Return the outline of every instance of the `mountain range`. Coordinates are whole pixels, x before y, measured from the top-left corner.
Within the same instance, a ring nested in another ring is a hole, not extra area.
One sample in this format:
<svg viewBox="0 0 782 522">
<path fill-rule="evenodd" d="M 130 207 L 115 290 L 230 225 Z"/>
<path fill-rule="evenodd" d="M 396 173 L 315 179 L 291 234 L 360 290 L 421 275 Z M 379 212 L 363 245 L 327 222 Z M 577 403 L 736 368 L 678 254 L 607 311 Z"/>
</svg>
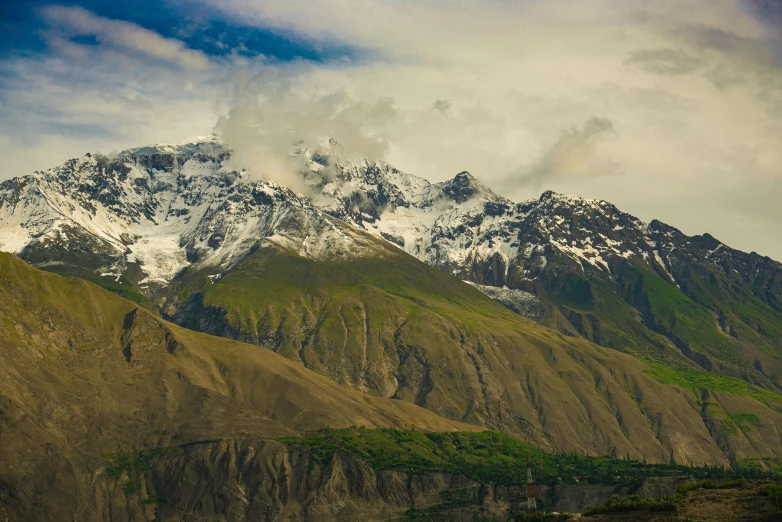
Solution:
<svg viewBox="0 0 782 522">
<path fill-rule="evenodd" d="M 782 345 L 782 265 L 766 257 L 735 251 L 708 235 L 690 237 L 656 220 L 646 224 L 606 202 L 546 192 L 538 199 L 516 204 L 497 195 L 465 171 L 442 183 L 432 183 L 379 162 L 349 160 L 335 141 L 315 150 L 295 149 L 292 155 L 300 166 L 308 197 L 225 166 L 230 154 L 214 137 L 186 145 L 149 147 L 128 150 L 111 159 L 90 154 L 53 169 L 0 184 L 0 249 L 16 253 L 37 267 L 94 278 L 174 317 L 176 306 L 167 288 L 180 285 L 186 273 L 203 272 L 213 282 L 261 245 L 273 244 L 311 260 L 370 258 L 385 248 L 358 231 L 383 239 L 427 264 L 475 285 L 494 297 L 499 290 L 516 303 L 516 310 L 564 334 L 582 336 L 598 344 L 683 368 L 699 368 L 733 376 L 777 391 L 781 387 L 778 355 Z"/>
<path fill-rule="evenodd" d="M 349 157 L 334 140 L 312 150 L 298 145 L 290 154 L 304 188 L 299 193 L 232 166 L 231 152 L 212 137 L 192 143 L 130 149 L 111 158 L 91 153 L 51 169 L 0 183 L 0 248 L 36 267 L 71 279 L 35 271 L 12 256 L 3 256 L 3 355 L 7 386 L 3 391 L 3 437 L 40 443 L 53 437 L 71 451 L 100 436 L 83 430 L 116 425 L 102 452 L 160 447 L 192 440 L 285 435 L 324 425 L 417 426 L 422 429 L 501 429 L 544 450 L 725 467 L 743 459 L 781 457 L 782 401 L 782 265 L 766 257 L 735 251 L 708 235 L 690 237 L 661 222 L 644 223 L 606 202 L 546 192 L 539 198 L 517 204 L 497 195 L 466 171 L 443 183 L 431 183 L 381 162 Z M 21 452 L 0 475 L 19 477 L 9 492 L 35 499 L 22 485 L 34 468 L 19 476 L 10 466 L 25 461 Z M 96 465 L 92 457 L 67 453 L 68 461 L 79 461 L 85 475 Z M 76 406 L 93 392 L 107 398 L 105 405 Z M 46 405 L 80 412 L 63 420 Z M 141 391 L 125 398 L 121 381 Z M 123 300 L 80 280 L 90 281 L 129 300 Z M 192 415 L 203 416 L 206 428 L 196 427 Z M 270 378 L 266 364 L 285 375 Z"/>
</svg>

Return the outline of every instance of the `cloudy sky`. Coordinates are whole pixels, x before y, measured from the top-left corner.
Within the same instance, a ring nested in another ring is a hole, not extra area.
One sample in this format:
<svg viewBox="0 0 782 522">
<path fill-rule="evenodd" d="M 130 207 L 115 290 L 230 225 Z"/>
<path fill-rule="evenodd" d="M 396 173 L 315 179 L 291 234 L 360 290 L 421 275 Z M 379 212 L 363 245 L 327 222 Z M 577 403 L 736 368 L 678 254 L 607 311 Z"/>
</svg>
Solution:
<svg viewBox="0 0 782 522">
<path fill-rule="evenodd" d="M 76 0 L 54 3 L 37 0 L 7 0 L 0 5 L 0 180 L 26 174 L 90 151 L 109 152 L 151 143 L 170 143 L 219 130 L 245 164 L 274 178 L 277 158 L 294 136 L 307 140 L 325 134 L 336 136 L 351 152 L 387 161 L 404 170 L 439 182 L 467 169 L 501 194 L 516 200 L 536 197 L 545 189 L 608 200 L 647 221 L 656 217 L 691 234 L 708 232 L 734 247 L 782 259 L 782 4 L 777 0 L 335 0 Z"/>
</svg>

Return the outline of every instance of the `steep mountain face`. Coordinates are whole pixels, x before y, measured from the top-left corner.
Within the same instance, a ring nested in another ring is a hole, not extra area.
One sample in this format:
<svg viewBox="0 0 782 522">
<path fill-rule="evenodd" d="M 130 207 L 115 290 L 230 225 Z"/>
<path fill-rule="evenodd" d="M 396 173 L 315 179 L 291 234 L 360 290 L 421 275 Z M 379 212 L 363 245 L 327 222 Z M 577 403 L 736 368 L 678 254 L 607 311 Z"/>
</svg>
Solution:
<svg viewBox="0 0 782 522">
<path fill-rule="evenodd" d="M 605 202 L 546 192 L 538 199 L 517 204 L 498 196 L 465 171 L 448 181 L 432 184 L 379 163 L 341 161 L 337 150 L 333 163 L 327 153 L 308 157 L 306 178 L 319 194 L 319 205 L 327 211 L 387 240 L 429 264 L 478 285 L 524 291 L 536 295 L 548 308 L 548 314 L 527 315 L 565 333 L 581 335 L 599 344 L 685 368 L 694 366 L 731 375 L 775 389 L 782 387 L 782 265 L 766 257 L 735 251 L 708 235 L 690 237 L 656 220 L 647 224 Z"/>
<path fill-rule="evenodd" d="M 361 396 L 268 351 L 229 340 L 186 330 L 161 320 L 136 305 L 80 279 L 40 272 L 10 254 L 0 254 L 0 515 L 5 520 L 225 520 L 384 520 L 401 516 L 411 508 L 459 521 L 476 513 L 497 520 L 512 520 L 525 500 L 520 486 L 473 480 L 455 472 L 376 468 L 352 454 L 338 449 L 327 463 L 309 447 L 295 443 L 304 432 L 315 428 L 361 426 L 348 431 L 377 438 L 371 428 L 414 426 L 440 441 L 444 431 L 472 432 L 481 428 L 449 421 L 408 403 Z M 630 493 L 623 484 L 565 484 L 538 487 L 539 499 L 556 501 L 556 509 L 577 510 L 603 501 L 614 492 Z M 641 495 L 657 495 L 659 480 L 647 479 L 638 490 Z M 380 445 L 368 447 L 377 456 L 385 449 Z M 423 436 L 421 432 L 395 432 L 404 436 Z M 685 397 L 681 391 L 671 390 L 673 397 Z"/>
<path fill-rule="evenodd" d="M 108 470 L 105 454 L 131 453 L 207 441 L 256 439 L 260 437 L 294 436 L 325 426 L 410 427 L 436 431 L 475 430 L 479 428 L 449 421 L 407 402 L 362 396 L 273 353 L 233 341 L 190 331 L 162 321 L 136 305 L 80 279 L 68 279 L 36 270 L 14 256 L 0 252 L 0 512 L 6 520 L 152 520 L 148 506 L 130 502 Z"/>
<path fill-rule="evenodd" d="M 45 269 L 90 278 L 186 327 L 267 347 L 343 385 L 377 396 L 404 399 L 451 419 L 504 429 L 545 449 L 645 457 L 649 460 L 723 464 L 738 458 L 782 454 L 778 433 L 782 400 L 775 392 L 779 367 L 777 339 L 779 269 L 769 259 L 748 287 L 740 272 L 759 268 L 723 246 L 704 259 L 697 238 L 686 238 L 661 225 L 647 226 L 607 204 L 545 193 L 541 199 L 516 205 L 492 193 L 466 172 L 445 183 L 431 184 L 382 164 L 344 160 L 336 149 L 297 152 L 310 198 L 228 167 L 228 154 L 212 139 L 184 146 L 134 149 L 111 159 L 90 155 L 54 169 L 0 185 L 0 246 Z M 730 253 L 736 276 L 712 268 L 725 251 Z M 652 365 L 568 334 L 576 334 L 656 362 Z M 559 334 L 521 317 L 519 312 L 561 330 Z M 741 424 L 742 414 L 758 420 L 757 425 Z M 741 380 L 706 372 L 704 368 L 745 379 Z"/>
</svg>

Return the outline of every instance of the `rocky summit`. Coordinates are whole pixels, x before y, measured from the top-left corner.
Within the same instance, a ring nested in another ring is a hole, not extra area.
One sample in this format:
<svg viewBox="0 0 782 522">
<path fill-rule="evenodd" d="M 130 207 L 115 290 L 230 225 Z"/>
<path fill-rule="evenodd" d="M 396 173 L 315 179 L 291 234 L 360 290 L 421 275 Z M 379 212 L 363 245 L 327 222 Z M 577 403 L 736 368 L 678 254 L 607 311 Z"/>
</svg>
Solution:
<svg viewBox="0 0 782 522">
<path fill-rule="evenodd" d="M 0 250 L 11 253 L 0 256 L 0 345 L 5 384 L 0 390 L 0 434 L 5 465 L 0 471 L 0 513 L 26 518 L 142 520 L 183 511 L 194 520 L 274 520 L 286 513 L 305 519 L 386 519 L 411 507 L 455 506 L 448 490 L 468 488 L 485 516 L 513 518 L 521 493 L 508 485 L 525 450 L 548 455 L 605 456 L 618 471 L 627 462 L 673 465 L 666 473 L 696 473 L 690 465 L 737 469 L 750 463 L 771 473 L 782 452 L 782 265 L 766 257 L 735 251 L 709 235 L 690 237 L 661 222 L 644 223 L 607 202 L 547 192 L 521 204 L 501 197 L 466 171 L 436 184 L 381 162 L 349 157 L 334 140 L 314 150 L 296 146 L 289 156 L 302 181 L 296 191 L 235 168 L 229 151 L 211 136 L 193 143 L 130 149 L 110 158 L 94 153 L 0 184 Z M 413 441 L 429 452 L 383 460 L 392 447 L 412 448 Z M 444 443 L 444 432 L 479 432 L 488 429 L 496 434 Z M 330 427 L 352 431 L 299 440 L 307 431 Z M 52 482 L 71 483 L 44 501 Z M 487 472 L 503 464 L 513 469 L 501 477 Z M 426 461 L 427 479 L 411 469 Z M 378 437 L 367 433 L 389 428 L 401 430 Z"/>
</svg>

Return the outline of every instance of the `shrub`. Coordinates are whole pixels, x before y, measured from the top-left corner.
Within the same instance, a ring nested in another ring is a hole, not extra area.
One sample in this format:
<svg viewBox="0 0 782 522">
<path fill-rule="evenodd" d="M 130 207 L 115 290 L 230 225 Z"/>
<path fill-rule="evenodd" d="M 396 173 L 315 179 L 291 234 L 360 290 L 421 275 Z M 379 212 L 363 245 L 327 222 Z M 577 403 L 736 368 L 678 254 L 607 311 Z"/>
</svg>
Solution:
<svg viewBox="0 0 782 522">
<path fill-rule="evenodd" d="M 761 494 L 762 494 L 768 497 L 766 508 L 766 510 L 770 520 L 779 520 L 782 516 L 782 485 L 776 484 L 769 484 L 761 487 Z"/>
<path fill-rule="evenodd" d="M 746 480 L 743 476 L 735 480 L 726 482 L 718 486 L 720 490 L 721 489 L 742 489 L 746 487 Z"/>
<path fill-rule="evenodd" d="M 687 492 L 699 489 L 715 489 L 716 485 L 713 481 L 709 480 L 703 480 L 705 481 L 696 482 L 688 484 L 682 484 L 677 487 L 677 494 L 682 495 L 686 494 Z"/>
<path fill-rule="evenodd" d="M 615 512 L 644 511 L 677 511 L 677 503 L 674 497 L 648 498 L 643 498 L 638 495 L 632 495 L 623 497 L 615 493 L 602 505 L 585 509 L 582 514 L 586 516 Z"/>
</svg>

